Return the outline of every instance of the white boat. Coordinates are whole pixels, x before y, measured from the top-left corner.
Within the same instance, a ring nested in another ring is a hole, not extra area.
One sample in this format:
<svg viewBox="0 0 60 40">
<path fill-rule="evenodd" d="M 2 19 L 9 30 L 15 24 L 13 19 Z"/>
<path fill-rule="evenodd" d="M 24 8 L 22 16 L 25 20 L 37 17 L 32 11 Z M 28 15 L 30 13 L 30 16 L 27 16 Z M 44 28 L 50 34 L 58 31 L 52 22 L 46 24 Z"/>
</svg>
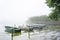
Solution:
<svg viewBox="0 0 60 40">
<path fill-rule="evenodd" d="M 5 26 L 6 30 L 5 28 L 5 32 L 10 32 L 8 33 L 15 32 L 13 33 L 20 32 L 21 32 L 21 29 L 17 28 L 17 27 Z"/>
</svg>

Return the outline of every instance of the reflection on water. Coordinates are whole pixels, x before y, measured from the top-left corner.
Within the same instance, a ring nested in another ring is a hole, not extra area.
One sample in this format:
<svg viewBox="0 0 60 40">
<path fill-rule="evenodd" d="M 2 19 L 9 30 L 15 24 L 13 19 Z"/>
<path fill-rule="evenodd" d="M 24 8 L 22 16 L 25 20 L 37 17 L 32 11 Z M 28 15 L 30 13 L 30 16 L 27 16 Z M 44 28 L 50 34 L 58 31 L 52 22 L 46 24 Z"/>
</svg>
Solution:
<svg viewBox="0 0 60 40">
<path fill-rule="evenodd" d="M 17 33 L 14 33 L 13 36 L 17 36 L 21 35 L 21 32 Z"/>
<path fill-rule="evenodd" d="M 17 32 L 19 33 L 15 33 L 11 34 L 11 40 L 13 40 L 13 37 L 21 35 L 21 32 Z"/>
</svg>

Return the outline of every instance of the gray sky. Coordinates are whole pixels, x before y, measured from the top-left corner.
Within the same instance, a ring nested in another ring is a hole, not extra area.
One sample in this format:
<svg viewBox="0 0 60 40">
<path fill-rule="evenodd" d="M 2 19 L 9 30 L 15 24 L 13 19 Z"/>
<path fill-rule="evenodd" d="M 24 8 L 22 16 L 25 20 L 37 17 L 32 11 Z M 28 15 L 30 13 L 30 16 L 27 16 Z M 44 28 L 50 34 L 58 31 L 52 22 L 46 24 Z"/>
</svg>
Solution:
<svg viewBox="0 0 60 40">
<path fill-rule="evenodd" d="M 44 0 L 0 0 L 0 24 L 7 25 L 19 24 L 23 24 L 29 17 L 34 16 L 47 15 L 49 14 L 50 10 L 46 5 L 44 2 L 46 1 Z"/>
</svg>

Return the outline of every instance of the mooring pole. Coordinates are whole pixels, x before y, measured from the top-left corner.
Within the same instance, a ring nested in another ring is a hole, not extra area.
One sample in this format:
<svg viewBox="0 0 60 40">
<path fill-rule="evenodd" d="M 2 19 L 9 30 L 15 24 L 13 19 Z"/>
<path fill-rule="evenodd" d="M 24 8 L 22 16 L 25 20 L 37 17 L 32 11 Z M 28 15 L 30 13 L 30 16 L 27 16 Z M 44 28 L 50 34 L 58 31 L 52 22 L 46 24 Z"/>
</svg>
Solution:
<svg viewBox="0 0 60 40">
<path fill-rule="evenodd" d="M 12 29 L 11 40 L 13 40 L 13 27 Z"/>
</svg>

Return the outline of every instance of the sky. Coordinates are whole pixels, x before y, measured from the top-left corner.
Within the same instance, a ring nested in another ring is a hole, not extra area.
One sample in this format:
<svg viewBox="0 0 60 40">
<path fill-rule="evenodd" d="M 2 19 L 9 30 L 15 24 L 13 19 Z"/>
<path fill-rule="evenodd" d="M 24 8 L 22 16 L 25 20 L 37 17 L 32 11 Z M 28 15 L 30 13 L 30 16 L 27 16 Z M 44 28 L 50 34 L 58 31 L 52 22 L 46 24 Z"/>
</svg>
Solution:
<svg viewBox="0 0 60 40">
<path fill-rule="evenodd" d="M 50 10 L 48 6 L 46 6 L 45 1 L 46 0 L 0 0 L 0 25 L 12 25 L 16 24 L 19 25 L 20 24 L 24 24 L 29 17 L 35 16 L 48 15 L 50 12 Z"/>
</svg>

